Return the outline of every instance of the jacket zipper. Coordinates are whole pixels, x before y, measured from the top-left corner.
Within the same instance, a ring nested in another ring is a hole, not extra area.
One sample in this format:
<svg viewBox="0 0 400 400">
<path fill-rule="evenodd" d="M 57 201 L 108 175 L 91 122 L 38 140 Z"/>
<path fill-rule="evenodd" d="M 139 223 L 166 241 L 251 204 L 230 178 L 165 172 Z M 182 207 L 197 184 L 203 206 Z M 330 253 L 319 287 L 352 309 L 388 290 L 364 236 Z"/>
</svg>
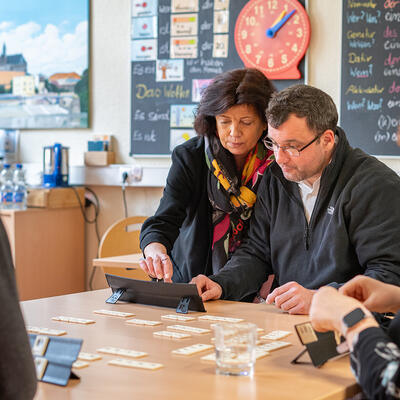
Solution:
<svg viewBox="0 0 400 400">
<path fill-rule="evenodd" d="M 304 235 L 305 249 L 308 250 L 309 250 L 309 227 L 307 223 L 306 224 Z"/>
</svg>

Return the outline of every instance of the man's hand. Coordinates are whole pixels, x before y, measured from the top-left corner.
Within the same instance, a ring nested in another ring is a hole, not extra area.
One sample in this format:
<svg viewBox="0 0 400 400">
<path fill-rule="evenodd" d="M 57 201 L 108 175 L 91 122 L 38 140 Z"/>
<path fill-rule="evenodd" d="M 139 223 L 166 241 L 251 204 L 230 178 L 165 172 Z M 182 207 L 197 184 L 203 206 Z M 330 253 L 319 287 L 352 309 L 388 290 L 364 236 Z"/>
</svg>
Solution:
<svg viewBox="0 0 400 400">
<path fill-rule="evenodd" d="M 384 283 L 366 276 L 359 275 L 349 281 L 339 289 L 340 293 L 354 298 L 361 302 L 367 308 L 371 311 L 380 312 L 380 313 L 389 312 L 396 313 L 400 308 L 400 288 L 396 286 Z"/>
<path fill-rule="evenodd" d="M 296 282 L 289 282 L 277 288 L 271 293 L 267 296 L 266 302 L 269 304 L 275 303 L 277 307 L 292 314 L 308 314 L 313 296 L 316 292 L 314 290 L 310 290 L 305 288 Z"/>
<path fill-rule="evenodd" d="M 146 246 L 144 250 L 145 258 L 140 261 L 140 266 L 143 271 L 147 273 L 150 277 L 164 280 L 164 282 L 172 282 L 171 278 L 173 274 L 173 266 L 171 261 L 167 253 L 165 246 L 160 243 L 154 242 Z"/>
<path fill-rule="evenodd" d="M 198 292 L 204 302 L 210 300 L 215 300 L 220 298 L 222 294 L 222 290 L 221 286 L 204 275 L 199 275 L 192 279 L 190 283 L 195 283 L 197 287 Z"/>
</svg>

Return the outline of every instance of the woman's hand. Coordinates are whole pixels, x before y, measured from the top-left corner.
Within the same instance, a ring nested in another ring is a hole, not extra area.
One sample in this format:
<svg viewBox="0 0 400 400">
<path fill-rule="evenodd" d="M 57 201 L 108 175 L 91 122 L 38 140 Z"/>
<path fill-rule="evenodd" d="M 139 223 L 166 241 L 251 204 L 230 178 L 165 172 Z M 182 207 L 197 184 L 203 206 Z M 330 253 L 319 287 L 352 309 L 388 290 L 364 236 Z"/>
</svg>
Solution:
<svg viewBox="0 0 400 400">
<path fill-rule="evenodd" d="M 363 308 L 361 303 L 355 299 L 341 294 L 335 289 L 332 287 L 326 286 L 321 288 L 314 294 L 311 305 L 310 314 L 312 324 L 315 330 L 323 332 L 326 331 L 335 330 L 341 332 L 342 319 L 345 315 L 358 307 L 362 307 Z"/>
<path fill-rule="evenodd" d="M 325 286 L 319 289 L 313 298 L 310 311 L 311 321 L 314 329 L 321 332 L 333 330 L 343 333 L 344 335 L 342 321 L 344 316 L 357 308 L 362 308 L 367 317 L 362 320 L 349 329 L 346 329 L 346 338 L 348 347 L 352 352 L 353 348 L 353 340 L 355 335 L 370 327 L 378 327 L 378 324 L 366 308 L 356 299 L 342 294 L 332 287 Z"/>
<path fill-rule="evenodd" d="M 172 282 L 171 278 L 173 274 L 173 266 L 171 261 L 167 253 L 165 246 L 157 242 L 153 242 L 146 246 L 143 252 L 144 252 L 145 258 L 140 261 L 140 266 L 144 272 L 146 272 L 150 277 L 164 280 L 164 282 Z"/>
<path fill-rule="evenodd" d="M 396 313 L 400 308 L 400 288 L 396 286 L 384 283 L 366 276 L 359 275 L 349 281 L 339 289 L 340 293 L 354 298 L 361 302 L 368 310 L 382 313 L 387 312 L 391 312 Z"/>
</svg>

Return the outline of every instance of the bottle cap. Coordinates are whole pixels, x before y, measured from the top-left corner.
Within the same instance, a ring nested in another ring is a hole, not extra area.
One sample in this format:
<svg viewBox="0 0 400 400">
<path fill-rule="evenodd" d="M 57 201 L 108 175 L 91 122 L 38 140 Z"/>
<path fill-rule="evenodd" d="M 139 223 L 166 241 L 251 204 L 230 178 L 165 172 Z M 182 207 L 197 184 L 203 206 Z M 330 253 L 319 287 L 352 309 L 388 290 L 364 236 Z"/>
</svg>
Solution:
<svg viewBox="0 0 400 400">
<path fill-rule="evenodd" d="M 6 163 L 4 163 L 3 167 L 6 168 L 10 168 L 10 164 Z"/>
</svg>

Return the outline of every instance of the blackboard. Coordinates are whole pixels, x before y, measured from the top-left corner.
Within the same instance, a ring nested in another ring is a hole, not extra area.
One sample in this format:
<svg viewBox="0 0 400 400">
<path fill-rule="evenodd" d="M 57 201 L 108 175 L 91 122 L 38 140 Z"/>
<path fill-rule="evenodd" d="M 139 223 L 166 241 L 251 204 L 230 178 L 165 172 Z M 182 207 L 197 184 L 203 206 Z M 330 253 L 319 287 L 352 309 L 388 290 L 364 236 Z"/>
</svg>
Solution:
<svg viewBox="0 0 400 400">
<path fill-rule="evenodd" d="M 340 123 L 346 132 L 351 145 L 362 149 L 370 154 L 388 156 L 400 156 L 400 149 L 396 144 L 396 133 L 400 118 L 400 1 L 392 0 L 344 0 L 342 15 L 342 58 L 341 81 L 341 113 Z"/>
<path fill-rule="evenodd" d="M 219 73 L 244 66 L 235 49 L 234 34 L 236 19 L 247 0 L 226 0 L 229 4 L 229 16 L 228 31 L 226 32 L 228 53 L 226 57 L 216 57 L 213 47 L 214 4 L 222 0 L 199 0 L 198 21 L 198 49 L 197 58 L 171 59 L 170 39 L 171 33 L 171 5 L 174 0 L 140 1 L 132 0 L 131 67 L 131 149 L 130 154 L 136 156 L 169 156 L 174 146 L 195 134 L 191 126 L 177 126 L 178 116 L 180 121 L 185 120 L 183 116 L 187 115 L 187 120 L 192 119 L 199 100 L 199 90 L 204 82 L 213 78 Z M 156 32 L 152 37 L 157 37 L 152 41 L 147 40 L 148 36 L 143 36 L 143 41 L 138 40 L 138 28 L 134 34 L 136 19 L 149 16 L 146 26 Z M 303 58 L 299 66 L 302 78 L 298 80 L 274 80 L 274 85 L 279 90 L 292 84 L 304 82 L 305 62 Z M 141 60 L 140 52 L 154 52 L 155 61 Z M 154 15 L 151 10 L 147 13 L 136 10 L 143 4 L 153 6 Z M 172 74 L 172 79 L 166 82 L 159 79 L 156 74 Z"/>
</svg>

